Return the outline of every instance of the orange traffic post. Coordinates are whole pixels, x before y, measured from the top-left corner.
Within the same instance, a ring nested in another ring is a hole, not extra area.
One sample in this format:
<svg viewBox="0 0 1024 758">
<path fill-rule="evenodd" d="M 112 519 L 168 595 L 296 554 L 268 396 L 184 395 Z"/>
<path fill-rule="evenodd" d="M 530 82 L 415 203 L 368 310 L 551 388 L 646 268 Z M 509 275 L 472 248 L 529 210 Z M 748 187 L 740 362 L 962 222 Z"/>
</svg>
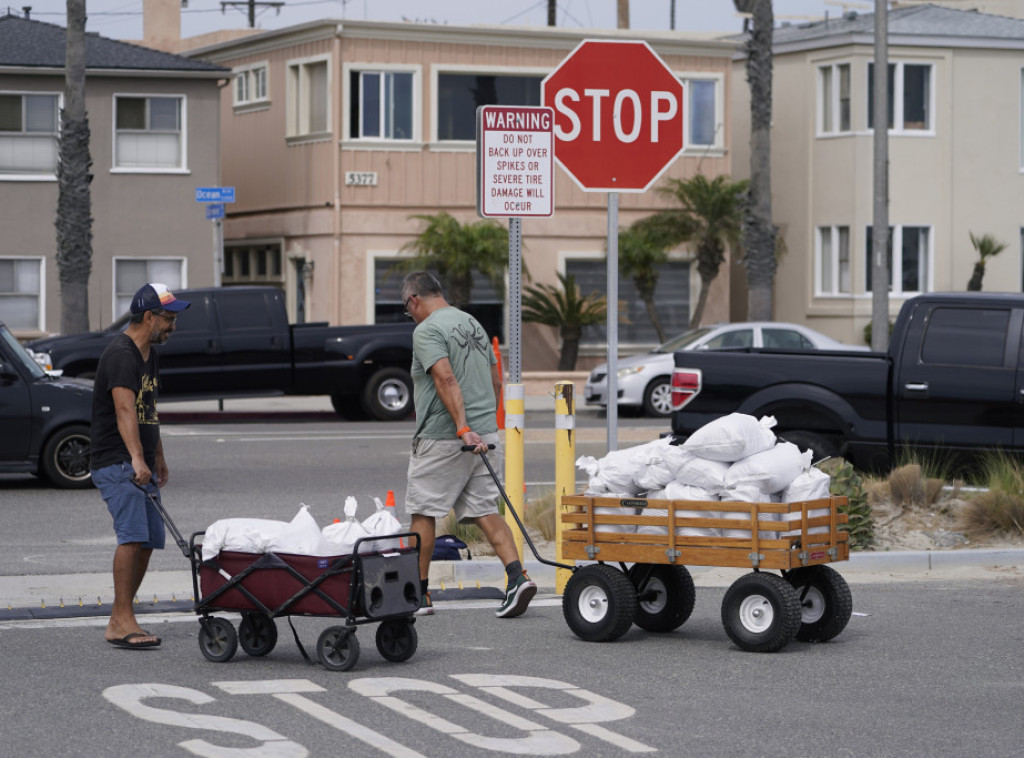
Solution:
<svg viewBox="0 0 1024 758">
<path fill-rule="evenodd" d="M 502 378 L 503 387 L 498 396 L 497 407 L 497 425 L 499 430 L 504 429 L 505 425 L 504 392 L 504 372 L 498 337 L 496 336 L 492 338 L 492 346 L 497 362 L 499 374 Z"/>
</svg>

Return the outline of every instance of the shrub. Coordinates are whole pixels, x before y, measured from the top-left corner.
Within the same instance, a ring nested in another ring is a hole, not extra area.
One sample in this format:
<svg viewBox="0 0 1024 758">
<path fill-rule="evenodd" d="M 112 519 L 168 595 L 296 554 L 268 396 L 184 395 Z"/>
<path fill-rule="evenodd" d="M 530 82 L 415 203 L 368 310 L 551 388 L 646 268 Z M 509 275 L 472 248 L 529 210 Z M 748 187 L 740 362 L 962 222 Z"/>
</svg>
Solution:
<svg viewBox="0 0 1024 758">
<path fill-rule="evenodd" d="M 848 523 L 842 528 L 850 534 L 850 546 L 852 550 L 864 550 L 874 545 L 874 523 L 871 509 L 864 488 L 863 480 L 850 463 L 840 458 L 832 458 L 819 465 L 821 469 L 831 476 L 830 494 L 847 497 L 848 503 L 840 511 L 847 514 Z"/>
<path fill-rule="evenodd" d="M 988 491 L 975 496 L 965 507 L 962 513 L 963 529 L 974 538 L 982 538 L 1001 533 L 1010 534 L 1024 534 L 1024 467 L 1021 462 L 1003 453 L 996 453 L 983 460 L 982 469 Z"/>
</svg>

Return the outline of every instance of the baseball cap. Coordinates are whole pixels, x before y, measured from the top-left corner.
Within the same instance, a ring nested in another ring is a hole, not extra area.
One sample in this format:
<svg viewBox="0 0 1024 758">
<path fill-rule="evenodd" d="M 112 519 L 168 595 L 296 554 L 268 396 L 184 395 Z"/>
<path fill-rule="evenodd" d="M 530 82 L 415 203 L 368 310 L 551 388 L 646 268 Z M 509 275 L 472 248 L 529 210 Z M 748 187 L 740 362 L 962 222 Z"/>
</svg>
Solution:
<svg viewBox="0 0 1024 758">
<path fill-rule="evenodd" d="M 149 310 L 160 309 L 173 312 L 183 311 L 190 306 L 190 302 L 176 298 L 166 285 L 161 283 L 148 283 L 139 289 L 132 298 L 130 308 L 131 314 L 139 314 Z"/>
</svg>

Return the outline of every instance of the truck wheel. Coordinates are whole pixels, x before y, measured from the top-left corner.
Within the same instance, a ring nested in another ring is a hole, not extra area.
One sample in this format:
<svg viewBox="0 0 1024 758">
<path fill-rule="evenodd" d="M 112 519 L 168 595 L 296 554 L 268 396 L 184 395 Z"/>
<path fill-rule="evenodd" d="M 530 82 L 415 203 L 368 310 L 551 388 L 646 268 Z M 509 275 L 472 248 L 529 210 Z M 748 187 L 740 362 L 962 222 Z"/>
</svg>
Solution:
<svg viewBox="0 0 1024 758">
<path fill-rule="evenodd" d="M 671 632 L 683 624 L 691 615 L 695 601 L 695 586 L 689 571 L 683 566 L 635 564 L 627 573 L 637 590 L 638 598 L 638 609 L 633 623 L 646 631 L 658 633 Z"/>
<path fill-rule="evenodd" d="M 813 450 L 813 461 L 819 461 L 826 458 L 838 457 L 840 453 L 838 446 L 823 435 L 813 432 L 801 430 L 793 430 L 780 433 L 781 438 L 796 445 L 801 451 L 809 449 Z"/>
<path fill-rule="evenodd" d="M 413 390 L 411 377 L 407 371 L 394 367 L 380 369 L 372 375 L 363 390 L 362 399 L 363 408 L 373 418 L 379 420 L 401 420 L 409 416 L 413 409 Z"/>
<path fill-rule="evenodd" d="M 751 652 L 775 652 L 785 647 L 794 637 L 801 623 L 801 608 L 796 590 L 783 578 L 775 575 L 755 572 L 744 576 L 734 582 L 727 591 L 722 603 L 721 614 L 723 626 L 731 640 L 741 649 Z"/>
<path fill-rule="evenodd" d="M 55 486 L 67 489 L 85 488 L 91 486 L 90 461 L 90 428 L 85 425 L 69 425 L 58 430 L 48 439 L 41 454 L 40 467 L 41 473 Z"/>
<path fill-rule="evenodd" d="M 563 614 L 570 629 L 583 640 L 593 642 L 615 641 L 628 630 L 637 614 L 637 595 L 632 583 L 621 571 L 609 565 L 597 564 L 584 567 L 573 573 L 566 585 L 563 598 Z"/>
<path fill-rule="evenodd" d="M 644 393 L 643 406 L 645 413 L 652 417 L 669 417 L 672 411 L 670 378 L 664 377 L 658 377 L 647 385 Z"/>
<path fill-rule="evenodd" d="M 796 590 L 801 606 L 801 623 L 795 638 L 804 642 L 822 642 L 830 640 L 842 632 L 852 616 L 852 597 L 849 587 L 841 575 L 829 566 L 818 565 L 795 569 L 787 573 L 785 578 Z"/>
<path fill-rule="evenodd" d="M 331 395 L 332 406 L 337 414 L 343 418 L 350 421 L 360 421 L 369 419 L 369 415 L 363 407 L 361 399 L 358 395 Z"/>
</svg>

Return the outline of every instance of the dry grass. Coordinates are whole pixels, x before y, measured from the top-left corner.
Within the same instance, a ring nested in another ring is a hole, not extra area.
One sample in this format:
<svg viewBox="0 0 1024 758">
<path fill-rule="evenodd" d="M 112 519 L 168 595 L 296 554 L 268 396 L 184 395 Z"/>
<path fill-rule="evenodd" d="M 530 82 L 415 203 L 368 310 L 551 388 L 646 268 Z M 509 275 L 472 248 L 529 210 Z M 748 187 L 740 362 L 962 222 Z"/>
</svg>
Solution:
<svg viewBox="0 0 1024 758">
<path fill-rule="evenodd" d="M 932 477 L 927 475 L 922 465 L 918 463 L 908 463 L 893 470 L 886 481 L 889 495 L 895 504 L 906 507 L 932 507 L 942 498 L 945 482 L 944 478 Z"/>
<path fill-rule="evenodd" d="M 524 523 L 527 527 L 540 533 L 544 539 L 550 541 L 555 539 L 555 532 L 556 499 L 554 489 L 547 491 L 537 498 L 527 503 Z"/>
<path fill-rule="evenodd" d="M 1003 533 L 1013 535 L 1024 535 L 1024 466 L 1020 461 L 1000 453 L 987 458 L 982 467 L 988 491 L 975 496 L 966 506 L 961 514 L 962 528 L 974 538 L 984 538 Z"/>
</svg>

